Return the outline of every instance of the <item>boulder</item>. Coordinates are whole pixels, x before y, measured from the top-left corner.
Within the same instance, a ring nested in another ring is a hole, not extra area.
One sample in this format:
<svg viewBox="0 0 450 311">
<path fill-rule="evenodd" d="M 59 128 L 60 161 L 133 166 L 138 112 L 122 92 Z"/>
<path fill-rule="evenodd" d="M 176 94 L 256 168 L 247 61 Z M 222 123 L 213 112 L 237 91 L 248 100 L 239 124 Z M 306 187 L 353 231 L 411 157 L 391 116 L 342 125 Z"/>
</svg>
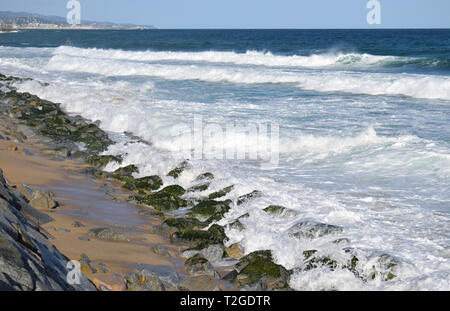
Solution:
<svg viewBox="0 0 450 311">
<path fill-rule="evenodd" d="M 280 265 L 274 263 L 271 251 L 268 250 L 264 251 L 257 251 L 249 254 L 241 258 L 239 262 L 236 266 L 236 269 L 238 273 L 237 282 L 240 287 L 247 286 L 253 286 L 264 279 L 268 289 L 284 289 L 289 288 L 288 281 L 290 276 L 290 272 Z"/>
<path fill-rule="evenodd" d="M 180 290 L 185 291 L 219 291 L 220 289 L 217 280 L 216 280 L 210 276 L 206 275 L 201 275 L 197 276 L 192 276 L 183 281 L 180 285 Z"/>
<path fill-rule="evenodd" d="M 37 209 L 46 210 L 50 210 L 56 208 L 58 205 L 56 201 L 54 199 L 54 195 L 53 193 L 37 189 L 33 191 L 29 204 L 33 207 Z"/>
<path fill-rule="evenodd" d="M 307 239 L 313 239 L 321 237 L 327 235 L 341 233 L 343 230 L 343 228 L 339 226 L 331 225 L 310 220 L 304 220 L 297 223 L 291 227 L 288 231 L 289 236 L 294 237 L 300 239 L 304 238 Z"/>
<path fill-rule="evenodd" d="M 184 161 L 181 163 L 176 167 L 170 171 L 167 175 L 172 177 L 175 179 L 176 179 L 181 175 L 183 171 L 190 168 L 191 166 L 188 161 Z"/>
<path fill-rule="evenodd" d="M 208 199 L 213 200 L 226 196 L 229 193 L 234 189 L 234 185 L 232 185 L 227 187 L 226 187 L 218 191 L 211 193 L 208 197 Z"/>
<path fill-rule="evenodd" d="M 124 291 L 127 289 L 127 285 L 125 279 L 121 276 L 115 275 L 112 275 L 108 276 L 99 276 L 93 277 L 92 281 L 93 281 L 94 285 L 99 289 L 100 289 L 102 285 L 103 287 L 110 291 Z"/>
<path fill-rule="evenodd" d="M 124 235 L 113 231 L 109 228 L 103 227 L 101 228 L 94 228 L 89 231 L 89 235 L 103 240 L 118 241 L 129 242 L 130 240 Z"/>
<path fill-rule="evenodd" d="M 231 200 L 221 201 L 209 200 L 205 200 L 197 204 L 191 209 L 190 214 L 193 217 L 201 221 L 210 223 L 213 221 L 217 221 L 223 218 L 224 214 L 228 212 L 230 209 Z"/>
</svg>

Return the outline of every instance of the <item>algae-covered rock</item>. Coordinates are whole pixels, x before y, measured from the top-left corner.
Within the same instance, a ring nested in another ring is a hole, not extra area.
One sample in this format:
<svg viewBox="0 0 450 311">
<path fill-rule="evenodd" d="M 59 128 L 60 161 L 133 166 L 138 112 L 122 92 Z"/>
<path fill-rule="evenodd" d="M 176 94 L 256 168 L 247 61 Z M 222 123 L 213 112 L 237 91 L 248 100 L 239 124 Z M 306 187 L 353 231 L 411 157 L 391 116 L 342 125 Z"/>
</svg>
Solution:
<svg viewBox="0 0 450 311">
<path fill-rule="evenodd" d="M 186 270 L 189 274 L 194 275 L 208 275 L 214 277 L 220 277 L 218 273 L 207 259 L 203 257 L 199 254 L 197 254 L 192 257 L 186 260 L 185 262 Z"/>
<path fill-rule="evenodd" d="M 257 283 L 264 278 L 268 289 L 284 289 L 289 288 L 288 281 L 290 274 L 290 272 L 280 265 L 274 263 L 271 251 L 266 250 L 264 251 L 257 251 L 242 257 L 236 267 L 238 274 L 236 280 L 239 286 L 251 285 Z"/>
<path fill-rule="evenodd" d="M 121 180 L 125 177 L 131 177 L 133 173 L 139 173 L 139 172 L 138 168 L 134 165 L 127 165 L 129 166 L 122 167 L 114 171 L 113 176 L 115 178 Z"/>
<path fill-rule="evenodd" d="M 103 169 L 108 164 L 111 162 L 116 162 L 120 164 L 123 160 L 122 157 L 118 156 L 108 155 L 92 155 L 87 158 L 87 163 L 94 167 L 99 169 Z"/>
<path fill-rule="evenodd" d="M 179 217 L 177 218 L 169 218 L 164 221 L 162 225 L 175 230 L 199 230 L 206 226 L 206 223 L 200 221 L 194 218 Z"/>
<path fill-rule="evenodd" d="M 196 218 L 201 221 L 206 221 L 208 222 L 217 221 L 223 218 L 224 214 L 228 212 L 230 209 L 231 200 L 221 201 L 210 200 L 206 200 L 201 202 L 194 206 L 191 210 L 191 216 Z"/>
<path fill-rule="evenodd" d="M 217 224 L 213 224 L 208 230 L 193 230 L 189 229 L 185 230 L 179 230 L 171 235 L 171 240 L 176 241 L 182 241 L 195 243 L 197 246 L 194 248 L 199 249 L 207 248 L 209 245 L 218 244 L 223 244 L 223 241 L 227 238 L 223 228 Z"/>
<path fill-rule="evenodd" d="M 278 216 L 282 216 L 289 217 L 297 215 L 298 214 L 294 211 L 282 206 L 275 205 L 271 205 L 263 209 L 265 212 L 271 215 Z"/>
<path fill-rule="evenodd" d="M 251 200 L 262 197 L 262 192 L 257 190 L 255 190 L 250 193 L 243 195 L 239 197 L 238 197 L 237 201 L 237 205 L 240 205 L 248 202 Z"/>
<path fill-rule="evenodd" d="M 306 271 L 320 267 L 326 267 L 333 271 L 334 270 L 338 267 L 338 265 L 337 261 L 329 257 L 325 256 L 316 256 L 317 250 L 307 250 L 303 252 L 303 253 L 305 264 L 304 270 Z"/>
<path fill-rule="evenodd" d="M 369 261 L 372 265 L 371 270 L 368 274 L 367 278 L 369 281 L 378 279 L 384 281 L 389 281 L 397 277 L 398 273 L 397 271 L 400 261 L 394 257 L 388 254 L 383 254 L 381 255 L 372 257 Z"/>
<path fill-rule="evenodd" d="M 191 167 L 188 161 L 183 161 L 183 162 L 179 164 L 176 168 L 172 169 L 167 175 L 172 177 L 175 179 L 176 179 L 180 176 L 183 171 Z"/>
<path fill-rule="evenodd" d="M 149 191 L 157 190 L 163 185 L 163 181 L 162 180 L 159 176 L 155 175 L 151 176 L 148 176 L 136 179 L 130 178 L 129 178 L 123 186 L 123 188 L 134 191 L 136 190 L 140 190 Z"/>
<path fill-rule="evenodd" d="M 304 220 L 297 223 L 288 230 L 289 236 L 301 239 L 301 238 L 312 239 L 321 237 L 326 235 L 339 233 L 343 231 L 343 228 L 339 226 L 331 225 L 310 220 Z"/>
<path fill-rule="evenodd" d="M 229 193 L 233 190 L 234 186 L 235 185 L 231 185 L 231 186 L 226 187 L 218 191 L 211 193 L 208 197 L 208 199 L 212 200 L 226 196 Z"/>
<path fill-rule="evenodd" d="M 166 187 L 159 191 L 152 194 L 140 197 L 141 196 L 132 196 L 128 199 L 137 203 L 137 204 L 144 205 L 159 211 L 172 211 L 187 206 L 187 201 L 179 197 L 185 193 L 185 190 L 180 186 L 176 185 L 172 185 Z"/>
<path fill-rule="evenodd" d="M 212 173 L 206 172 L 208 173 L 204 173 L 197 176 L 194 180 L 194 182 L 206 181 L 210 181 L 214 179 L 214 175 Z"/>
</svg>

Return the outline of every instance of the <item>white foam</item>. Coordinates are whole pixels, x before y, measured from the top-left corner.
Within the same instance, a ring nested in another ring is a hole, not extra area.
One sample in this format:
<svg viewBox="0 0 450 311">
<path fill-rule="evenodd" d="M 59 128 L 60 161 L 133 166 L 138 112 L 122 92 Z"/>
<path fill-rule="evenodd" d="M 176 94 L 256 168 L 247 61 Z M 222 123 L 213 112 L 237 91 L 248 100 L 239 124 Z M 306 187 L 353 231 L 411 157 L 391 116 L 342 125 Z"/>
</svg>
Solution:
<svg viewBox="0 0 450 311">
<path fill-rule="evenodd" d="M 88 49 L 84 49 L 66 46 L 61 46 L 55 50 L 55 55 L 65 55 L 75 57 L 95 58 L 100 59 L 129 60 L 145 62 L 166 61 L 203 62 L 218 63 L 228 63 L 240 65 L 251 65 L 273 67 L 301 67 L 306 68 L 323 67 L 335 65 L 343 65 L 347 66 L 352 65 L 372 65 L 379 64 L 384 61 L 390 61 L 404 58 L 391 56 L 379 56 L 367 54 L 349 53 L 334 53 L 314 54 L 307 56 L 294 55 L 290 56 L 276 55 L 269 52 L 248 51 L 244 53 L 222 51 L 186 52 L 158 51 L 135 51 L 113 50 L 98 49 L 94 48 Z"/>
<path fill-rule="evenodd" d="M 450 100 L 450 78 L 442 76 L 436 76 L 413 74 L 397 74 L 321 71 L 316 72 L 306 71 L 290 71 L 278 69 L 265 69 L 203 65 L 177 65 L 138 63 L 127 60 L 113 60 L 101 58 L 70 56 L 63 54 L 55 54 L 44 69 L 54 71 L 80 72 L 108 76 L 141 76 L 158 77 L 170 80 L 197 80 L 211 82 L 227 82 L 243 84 L 272 83 L 294 83 L 304 89 L 322 92 L 346 92 L 359 94 L 380 95 L 404 95 L 418 98 L 441 99 Z"/>
</svg>

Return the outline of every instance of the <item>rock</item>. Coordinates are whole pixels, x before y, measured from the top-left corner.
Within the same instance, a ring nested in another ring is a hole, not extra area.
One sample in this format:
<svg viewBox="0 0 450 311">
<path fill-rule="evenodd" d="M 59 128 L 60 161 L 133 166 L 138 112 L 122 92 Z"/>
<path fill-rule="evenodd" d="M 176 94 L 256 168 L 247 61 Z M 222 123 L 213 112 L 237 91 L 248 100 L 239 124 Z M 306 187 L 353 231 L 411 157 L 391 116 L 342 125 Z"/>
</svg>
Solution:
<svg viewBox="0 0 450 311">
<path fill-rule="evenodd" d="M 178 290 L 179 280 L 178 274 L 173 267 L 165 265 L 154 265 L 140 264 L 136 270 L 126 275 L 127 285 L 128 290 L 143 291 L 149 291 L 172 290 Z"/>
<path fill-rule="evenodd" d="M 167 175 L 172 177 L 175 179 L 176 179 L 180 176 L 183 171 L 190 168 L 191 166 L 188 161 L 183 161 L 183 162 L 179 164 L 176 168 L 172 169 Z"/>
<path fill-rule="evenodd" d="M 89 238 L 84 236 L 82 236 L 78 237 L 79 240 L 84 241 L 90 241 L 90 239 Z"/>
<path fill-rule="evenodd" d="M 57 148 L 46 148 L 41 150 L 41 153 L 47 155 L 59 158 L 65 158 L 69 157 L 71 152 L 68 148 L 64 147 L 59 147 Z"/>
<path fill-rule="evenodd" d="M 186 270 L 189 274 L 194 275 L 207 275 L 211 276 L 215 278 L 220 278 L 220 276 L 208 260 L 203 257 L 199 254 L 197 254 L 190 258 L 185 261 Z"/>
<path fill-rule="evenodd" d="M 272 205 L 270 205 L 264 209 L 265 212 L 271 215 L 278 216 L 290 217 L 295 216 L 298 214 L 294 211 L 282 206 Z"/>
<path fill-rule="evenodd" d="M 137 270 L 126 275 L 127 289 L 131 291 L 165 291 L 164 285 L 157 275 L 153 273 L 146 270 Z"/>
<path fill-rule="evenodd" d="M 222 260 L 224 252 L 223 247 L 221 244 L 214 244 L 212 245 L 207 246 L 209 247 L 202 249 L 199 254 L 213 264 Z"/>
<path fill-rule="evenodd" d="M 44 191 L 37 189 L 33 191 L 30 203 L 31 206 L 37 209 L 46 210 L 54 209 L 58 206 L 57 202 L 54 201 L 54 195 L 53 193 Z"/>
<path fill-rule="evenodd" d="M 71 269 L 67 265 L 67 258 L 60 253 L 39 230 L 39 222 L 34 222 L 40 216 L 32 216 L 36 210 L 28 205 L 18 194 L 13 192 L 14 188 L 7 184 L 0 169 L 0 290 L 31 291 L 52 291 L 95 290 L 95 288 L 83 274 L 79 275 L 80 284 L 69 284 L 66 279 Z M 22 216 L 24 212 L 30 220 Z"/>
<path fill-rule="evenodd" d="M 179 230 L 199 230 L 205 227 L 207 224 L 198 220 L 194 218 L 176 217 L 178 218 L 169 218 L 164 221 L 162 225 L 163 227 L 167 227 L 170 230 L 174 231 Z"/>
<path fill-rule="evenodd" d="M 92 279 L 93 283 L 99 290 L 101 285 L 110 291 L 126 291 L 127 287 L 127 286 L 126 282 L 124 278 L 120 276 L 110 275 L 112 276 L 97 276 Z"/>
<path fill-rule="evenodd" d="M 134 165 L 129 165 L 118 169 L 113 173 L 113 177 L 117 179 L 121 180 L 127 177 L 132 177 L 132 174 L 135 173 L 139 173 L 139 172 L 138 168 Z"/>
<path fill-rule="evenodd" d="M 28 185 L 23 183 L 17 186 L 18 191 L 28 200 L 31 200 L 33 192 L 33 189 L 29 186 Z"/>
<path fill-rule="evenodd" d="M 185 291 L 219 291 L 220 289 L 216 280 L 209 276 L 205 275 L 201 275 L 199 276 L 193 276 L 188 278 L 180 284 L 180 290 Z"/>
<path fill-rule="evenodd" d="M 369 258 L 368 263 L 372 265 L 369 274 L 368 272 L 367 280 L 371 281 L 374 280 L 388 281 L 392 280 L 397 277 L 398 273 L 397 271 L 399 264 L 400 266 L 400 261 L 394 257 L 388 254 L 383 254 L 379 255 L 374 255 Z M 352 260 L 357 263 L 357 258 L 353 256 Z"/>
<path fill-rule="evenodd" d="M 227 229 L 229 229 L 241 231 L 245 230 L 246 227 L 245 226 L 241 221 L 237 219 L 237 220 L 234 221 L 227 225 Z"/>
<path fill-rule="evenodd" d="M 306 271 L 320 267 L 326 267 L 333 271 L 338 267 L 338 265 L 337 261 L 330 258 L 331 257 L 323 256 L 316 256 L 317 250 L 308 250 L 303 252 L 303 255 L 305 259 L 305 265 L 304 270 Z"/>
<path fill-rule="evenodd" d="M 96 237 L 96 238 L 104 240 L 119 241 L 129 242 L 130 240 L 124 235 L 113 231 L 109 228 L 103 228 L 96 228 L 89 230 L 89 235 Z"/>
<path fill-rule="evenodd" d="M 122 163 L 123 159 L 119 156 L 107 155 L 102 155 L 96 156 L 98 155 L 93 155 L 87 158 L 87 163 L 94 167 L 94 168 L 103 169 L 108 163 L 113 162 Z"/>
<path fill-rule="evenodd" d="M 83 273 L 88 274 L 93 274 L 97 273 L 97 270 L 91 265 L 91 261 L 87 255 L 86 254 L 82 254 L 79 260 L 80 265 L 81 265 L 80 269 Z"/>
<path fill-rule="evenodd" d="M 17 151 L 18 149 L 19 148 L 15 145 L 11 145 L 7 147 L 7 150 L 10 151 Z"/>
<path fill-rule="evenodd" d="M 339 233 L 343 231 L 343 227 L 320 223 L 315 221 L 309 220 L 304 220 L 297 223 L 288 230 L 289 236 L 301 239 L 301 238 L 312 239 L 318 238 L 326 235 Z"/>
<path fill-rule="evenodd" d="M 224 249 L 225 253 L 229 258 L 238 259 L 242 257 L 243 256 L 243 252 L 239 243 L 234 243 L 236 244 L 233 244 L 229 247 L 227 247 Z"/>
<path fill-rule="evenodd" d="M 171 235 L 171 240 L 174 241 L 180 240 L 186 242 L 191 242 L 196 244 L 195 248 L 199 250 L 206 248 L 210 245 L 217 244 L 222 244 L 226 237 L 224 230 L 220 225 L 214 224 L 207 230 L 180 230 L 176 232 Z"/>
<path fill-rule="evenodd" d="M 192 208 L 190 212 L 191 216 L 194 217 L 200 221 L 210 223 L 213 221 L 217 221 L 223 218 L 224 214 L 228 212 L 230 209 L 231 200 L 221 201 L 210 200 L 206 200 L 199 203 Z"/>
<path fill-rule="evenodd" d="M 172 185 L 164 188 L 161 190 L 152 194 L 141 197 L 139 196 L 132 196 L 128 199 L 137 203 L 154 209 L 160 211 L 172 211 L 187 206 L 187 201 L 180 198 L 186 191 L 180 186 L 176 185 Z"/>
<path fill-rule="evenodd" d="M 60 232 L 68 233 L 71 231 L 69 229 L 63 228 L 58 228 L 57 231 Z"/>
<path fill-rule="evenodd" d="M 242 287 L 245 286 L 253 286 L 258 283 L 264 278 L 268 289 L 284 289 L 289 288 L 288 281 L 290 274 L 283 266 L 274 263 L 271 252 L 272 251 L 257 251 L 241 258 L 239 262 L 236 266 L 236 269 L 238 273 L 237 280 L 238 285 Z"/>
<path fill-rule="evenodd" d="M 206 172 L 208 173 L 204 173 L 197 176 L 194 180 L 194 182 L 198 182 L 207 180 L 210 181 L 214 179 L 214 175 L 212 173 Z"/>
<path fill-rule="evenodd" d="M 171 256 L 169 252 L 168 248 L 162 245 L 158 245 L 151 247 L 151 251 L 154 253 L 162 256 L 171 257 Z"/>
<path fill-rule="evenodd" d="M 231 186 L 226 187 L 218 191 L 211 193 L 208 197 L 208 199 L 213 200 L 220 198 L 225 196 L 233 190 L 234 186 L 235 185 L 231 185 Z"/>
<path fill-rule="evenodd" d="M 259 190 L 255 190 L 250 193 L 243 195 L 239 197 L 238 197 L 237 201 L 237 205 L 240 205 L 249 202 L 250 200 L 262 197 L 262 192 L 258 191 Z"/>
<path fill-rule="evenodd" d="M 159 176 L 155 175 L 153 176 L 149 176 L 137 179 L 131 178 L 127 180 L 123 187 L 123 188 L 134 191 L 137 190 L 141 190 L 150 191 L 157 190 L 163 185 L 163 181 L 162 180 Z"/>
<path fill-rule="evenodd" d="M 85 227 L 85 225 L 84 225 L 78 221 L 75 221 L 72 225 L 73 227 L 78 228 Z"/>
</svg>

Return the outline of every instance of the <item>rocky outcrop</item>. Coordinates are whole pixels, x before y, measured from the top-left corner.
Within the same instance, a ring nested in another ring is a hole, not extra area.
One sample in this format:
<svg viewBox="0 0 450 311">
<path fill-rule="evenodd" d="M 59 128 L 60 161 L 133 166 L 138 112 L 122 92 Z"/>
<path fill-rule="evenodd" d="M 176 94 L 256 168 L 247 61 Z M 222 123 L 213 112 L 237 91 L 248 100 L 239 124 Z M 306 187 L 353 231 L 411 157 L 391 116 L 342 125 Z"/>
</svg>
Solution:
<svg viewBox="0 0 450 311">
<path fill-rule="evenodd" d="M 70 271 L 67 268 L 68 259 L 63 256 L 49 241 L 38 225 L 53 220 L 48 216 L 30 206 L 18 190 L 8 185 L 0 168 L 0 290 L 19 290 L 26 291 L 43 290 L 47 291 L 74 290 L 96 290 L 95 286 L 89 282 L 87 278 L 80 274 L 80 285 L 72 285 L 67 282 L 67 276 Z"/>
</svg>

